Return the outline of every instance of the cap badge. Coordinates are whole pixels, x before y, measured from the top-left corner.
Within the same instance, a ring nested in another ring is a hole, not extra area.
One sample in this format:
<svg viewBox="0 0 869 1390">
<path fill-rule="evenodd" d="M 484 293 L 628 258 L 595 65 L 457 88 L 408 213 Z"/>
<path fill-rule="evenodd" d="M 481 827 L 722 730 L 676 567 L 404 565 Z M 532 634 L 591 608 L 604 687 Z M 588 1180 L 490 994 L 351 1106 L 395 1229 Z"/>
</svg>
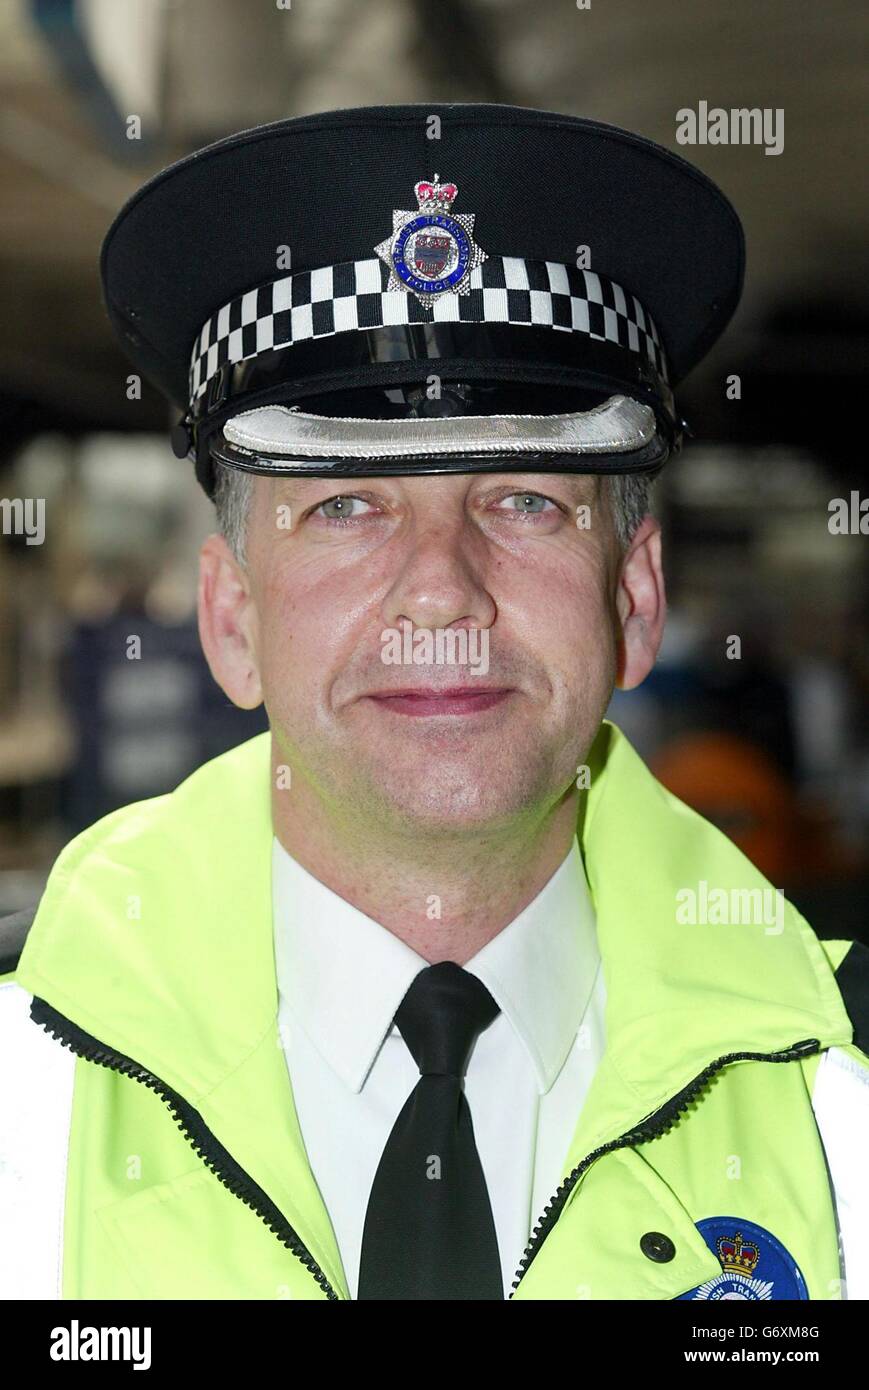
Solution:
<svg viewBox="0 0 869 1390">
<path fill-rule="evenodd" d="M 415 186 L 418 211 L 393 210 L 393 234 L 373 249 L 390 270 L 387 291 L 400 290 L 414 294 L 423 305 L 430 307 L 445 293 L 469 294 L 470 290 L 470 272 L 487 258 L 486 254 L 473 240 L 475 214 L 450 212 L 459 191 L 454 183 L 440 183 L 436 173 L 432 181 L 420 181 Z"/>
</svg>

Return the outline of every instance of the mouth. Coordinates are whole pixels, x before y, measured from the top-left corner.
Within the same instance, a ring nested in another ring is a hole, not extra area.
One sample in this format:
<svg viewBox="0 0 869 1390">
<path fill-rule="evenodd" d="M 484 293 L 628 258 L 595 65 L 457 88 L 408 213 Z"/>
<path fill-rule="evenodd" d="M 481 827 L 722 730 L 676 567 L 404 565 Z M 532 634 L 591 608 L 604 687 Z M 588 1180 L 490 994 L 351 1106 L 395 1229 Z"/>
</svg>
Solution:
<svg viewBox="0 0 869 1390">
<path fill-rule="evenodd" d="M 481 688 L 475 685 L 450 687 L 438 689 L 422 687 L 399 690 L 388 690 L 372 692 L 364 697 L 380 708 L 398 714 L 418 717 L 425 716 L 465 716 L 483 712 L 501 703 L 513 692 L 511 688 L 499 687 Z"/>
</svg>

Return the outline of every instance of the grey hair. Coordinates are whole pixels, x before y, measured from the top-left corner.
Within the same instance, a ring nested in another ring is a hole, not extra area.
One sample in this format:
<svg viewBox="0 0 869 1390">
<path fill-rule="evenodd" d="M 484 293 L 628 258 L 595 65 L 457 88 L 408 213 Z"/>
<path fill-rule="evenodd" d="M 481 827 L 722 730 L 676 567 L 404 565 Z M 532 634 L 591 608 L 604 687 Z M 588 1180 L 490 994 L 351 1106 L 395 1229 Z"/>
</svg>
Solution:
<svg viewBox="0 0 869 1390">
<path fill-rule="evenodd" d="M 617 539 L 622 549 L 626 549 L 643 519 L 650 511 L 653 479 L 647 474 L 606 474 L 607 494 Z"/>
<path fill-rule="evenodd" d="M 215 489 L 213 498 L 216 510 L 217 525 L 239 564 L 244 567 L 246 560 L 246 532 L 253 482 L 253 474 L 215 462 Z"/>
<path fill-rule="evenodd" d="M 247 519 L 252 491 L 252 474 L 215 462 L 215 489 L 214 498 L 218 527 L 239 564 L 244 566 Z M 634 533 L 649 510 L 652 480 L 645 474 L 604 474 L 606 492 L 617 538 L 622 550 L 626 549 Z"/>
</svg>

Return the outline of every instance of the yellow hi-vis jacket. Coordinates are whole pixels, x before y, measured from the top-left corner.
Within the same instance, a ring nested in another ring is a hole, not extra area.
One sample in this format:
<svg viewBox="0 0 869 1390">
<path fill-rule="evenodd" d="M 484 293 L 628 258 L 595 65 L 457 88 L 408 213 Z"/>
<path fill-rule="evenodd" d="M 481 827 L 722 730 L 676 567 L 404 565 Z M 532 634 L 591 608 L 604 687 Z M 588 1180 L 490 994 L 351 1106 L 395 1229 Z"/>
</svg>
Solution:
<svg viewBox="0 0 869 1390">
<path fill-rule="evenodd" d="M 349 1296 L 334 1233 L 305 1151 L 278 1029 L 271 898 L 270 742 L 262 735 L 206 764 L 169 795 L 121 808 L 75 838 L 59 856 L 28 932 L 14 919 L 5 929 L 6 975 L 0 987 L 0 1295 L 7 1297 L 339 1300 Z M 869 1015 L 869 951 L 851 941 L 824 942 L 723 835 L 660 787 L 618 729 L 604 723 L 589 759 L 592 774 L 577 828 L 594 908 L 607 993 L 605 1051 L 575 1126 L 560 1185 L 535 1223 L 511 1299 L 834 1298 L 869 1296 L 869 1058 L 855 1038 Z"/>
</svg>

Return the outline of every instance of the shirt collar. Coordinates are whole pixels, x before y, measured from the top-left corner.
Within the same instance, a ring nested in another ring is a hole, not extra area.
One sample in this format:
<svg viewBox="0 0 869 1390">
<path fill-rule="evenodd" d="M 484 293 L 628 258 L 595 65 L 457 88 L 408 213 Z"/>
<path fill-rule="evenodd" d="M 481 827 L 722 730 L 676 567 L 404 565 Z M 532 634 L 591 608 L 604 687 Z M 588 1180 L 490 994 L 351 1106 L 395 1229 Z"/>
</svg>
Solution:
<svg viewBox="0 0 869 1390">
<path fill-rule="evenodd" d="M 273 844 L 273 894 L 276 971 L 281 1007 L 289 1009 L 325 1060 L 353 1092 L 360 1091 L 413 977 L 429 963 L 392 933 L 321 883 L 286 852 L 275 837 Z M 590 997 L 599 963 L 595 920 L 578 843 L 575 837 L 567 856 L 532 902 L 464 965 L 486 985 L 526 1048 L 540 1094 L 549 1091 L 575 1040 Z"/>
</svg>

